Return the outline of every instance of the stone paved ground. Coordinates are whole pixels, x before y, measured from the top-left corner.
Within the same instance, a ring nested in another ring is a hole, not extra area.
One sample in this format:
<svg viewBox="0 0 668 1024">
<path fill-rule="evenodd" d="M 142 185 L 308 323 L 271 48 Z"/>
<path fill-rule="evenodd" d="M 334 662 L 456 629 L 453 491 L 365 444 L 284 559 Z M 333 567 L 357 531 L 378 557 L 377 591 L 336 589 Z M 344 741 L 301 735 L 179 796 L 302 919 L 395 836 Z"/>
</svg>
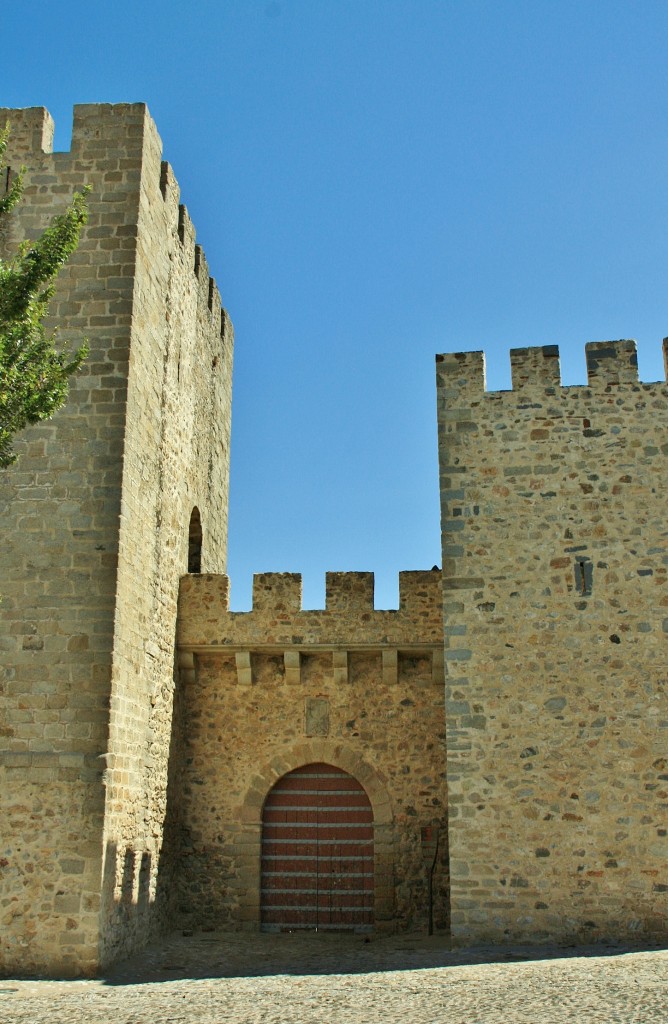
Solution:
<svg viewBox="0 0 668 1024">
<path fill-rule="evenodd" d="M 603 1024 L 668 1024 L 668 950 L 643 950 L 609 946 L 572 949 L 553 947 L 519 947 L 451 951 L 442 939 L 410 936 L 364 939 L 359 937 L 322 935 L 245 935 L 199 934 L 193 937 L 175 936 L 110 970 L 101 979 L 80 981 L 0 981 L 0 1023 L 7 1024 L 207 1024 L 374 1024 L 388 1021 L 412 1024 Z"/>
</svg>

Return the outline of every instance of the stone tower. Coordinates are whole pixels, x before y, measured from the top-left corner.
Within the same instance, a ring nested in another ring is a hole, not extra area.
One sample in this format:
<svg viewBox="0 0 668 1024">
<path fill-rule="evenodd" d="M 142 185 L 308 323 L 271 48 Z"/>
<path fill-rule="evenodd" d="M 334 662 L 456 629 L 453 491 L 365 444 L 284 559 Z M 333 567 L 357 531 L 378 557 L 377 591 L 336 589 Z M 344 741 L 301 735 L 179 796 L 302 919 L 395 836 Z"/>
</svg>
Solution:
<svg viewBox="0 0 668 1024">
<path fill-rule="evenodd" d="M 512 391 L 486 392 L 482 352 L 437 356 L 439 439 L 442 508 L 449 822 L 452 935 L 459 942 L 562 939 L 580 941 L 646 936 L 665 939 L 668 916 L 668 712 L 666 686 L 666 634 L 668 630 L 668 531 L 665 514 L 668 392 L 666 382 L 639 383 L 634 341 L 587 344 L 587 386 L 562 387 L 556 346 L 512 351 Z"/>
<path fill-rule="evenodd" d="M 0 110 L 0 124 L 10 121 L 9 173 L 26 164 L 25 194 L 0 242 L 5 257 L 24 239 L 40 233 L 80 186 L 91 184 L 90 215 L 78 249 L 60 275 L 50 310 L 63 342 L 89 341 L 90 356 L 72 384 L 69 403 L 50 421 L 26 431 L 16 442 L 20 460 L 0 478 L 0 514 L 2 519 L 0 633 L 0 970 L 90 973 L 109 960 L 140 945 L 169 910 L 170 846 L 165 824 L 174 691 L 174 645 L 179 577 L 190 569 L 218 572 L 225 570 L 233 333 L 168 163 L 161 161 L 161 141 L 144 104 L 76 106 L 71 152 L 53 153 L 53 122 L 46 109 Z"/>
</svg>

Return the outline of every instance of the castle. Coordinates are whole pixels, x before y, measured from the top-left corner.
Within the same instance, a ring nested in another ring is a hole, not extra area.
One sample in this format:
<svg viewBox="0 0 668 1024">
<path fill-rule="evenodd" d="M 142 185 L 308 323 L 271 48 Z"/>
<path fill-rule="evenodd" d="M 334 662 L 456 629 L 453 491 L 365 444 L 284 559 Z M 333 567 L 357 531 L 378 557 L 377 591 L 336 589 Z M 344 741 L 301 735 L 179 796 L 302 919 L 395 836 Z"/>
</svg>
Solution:
<svg viewBox="0 0 668 1024">
<path fill-rule="evenodd" d="M 230 612 L 225 572 L 233 333 L 147 108 L 140 104 L 76 106 L 71 151 L 53 153 L 53 121 L 43 108 L 0 111 L 11 126 L 9 169 L 27 165 L 25 197 L 0 236 L 3 256 L 46 226 L 78 186 L 91 184 L 90 216 L 77 251 L 61 273 L 50 311 L 64 341 L 90 340 L 90 354 L 62 411 L 18 439 L 19 463 L 2 473 L 0 753 L 0 970 L 5 973 L 92 974 L 169 926 L 259 930 L 265 928 L 428 929 L 449 931 L 455 942 L 643 937 L 661 941 L 668 933 L 668 716 L 665 644 L 668 631 L 667 385 L 639 383 L 632 341 L 587 345 L 588 385 L 562 388 L 556 347 L 519 349 L 512 352 L 512 391 L 486 392 L 481 352 L 437 356 L 443 570 L 401 573 L 399 609 L 375 610 L 371 573 L 329 573 L 325 610 L 302 610 L 300 576 L 282 572 L 255 576 L 252 612 Z"/>
</svg>

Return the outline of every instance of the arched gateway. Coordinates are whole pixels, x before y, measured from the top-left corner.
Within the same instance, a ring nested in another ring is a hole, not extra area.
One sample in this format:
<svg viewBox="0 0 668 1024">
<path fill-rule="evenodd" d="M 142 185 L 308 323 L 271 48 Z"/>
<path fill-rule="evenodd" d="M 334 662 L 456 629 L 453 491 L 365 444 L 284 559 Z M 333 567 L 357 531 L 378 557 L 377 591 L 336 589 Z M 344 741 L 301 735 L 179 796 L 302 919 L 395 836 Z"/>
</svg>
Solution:
<svg viewBox="0 0 668 1024">
<path fill-rule="evenodd" d="M 318 762 L 303 766 L 281 777 L 269 793 L 263 807 L 262 822 L 261 923 L 262 930 L 371 930 L 374 922 L 374 862 L 373 811 L 365 790 L 352 775 L 329 764 Z"/>
</svg>

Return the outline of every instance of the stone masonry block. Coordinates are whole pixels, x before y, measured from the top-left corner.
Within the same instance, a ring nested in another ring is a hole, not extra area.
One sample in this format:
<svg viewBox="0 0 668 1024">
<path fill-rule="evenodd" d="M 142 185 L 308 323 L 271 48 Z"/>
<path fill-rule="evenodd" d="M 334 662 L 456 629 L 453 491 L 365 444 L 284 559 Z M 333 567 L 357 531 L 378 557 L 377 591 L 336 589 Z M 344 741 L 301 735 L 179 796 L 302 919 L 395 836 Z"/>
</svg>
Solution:
<svg viewBox="0 0 668 1024">
<path fill-rule="evenodd" d="M 399 576 L 399 602 L 400 610 L 408 615 L 420 616 L 420 612 L 424 613 L 440 606 L 441 598 L 442 579 L 440 571 L 436 569 L 427 571 L 400 571 Z"/>
<path fill-rule="evenodd" d="M 542 346 L 513 349 L 510 354 L 512 382 L 512 386 L 515 390 L 527 387 L 560 387 L 561 381 L 559 354 L 558 346 Z"/>
<path fill-rule="evenodd" d="M 374 574 L 370 572 L 327 572 L 326 577 L 326 610 L 349 613 L 374 611 Z"/>
<path fill-rule="evenodd" d="M 293 573 L 263 573 L 253 575 L 253 611 L 276 611 L 292 613 L 299 612 L 301 608 L 302 590 L 302 581 L 301 574 Z"/>
<path fill-rule="evenodd" d="M 450 353 L 436 356 L 437 379 L 439 388 L 439 400 L 447 406 L 466 406 L 468 401 L 480 399 L 485 390 L 485 357 L 482 351 Z"/>
<path fill-rule="evenodd" d="M 25 161 L 36 154 L 52 152 L 55 127 L 53 119 L 45 107 L 30 107 L 21 109 L 0 108 L 0 127 L 4 128 L 6 122 L 10 123 L 10 133 L 5 158 L 10 167 L 14 164 L 16 170 Z"/>
<path fill-rule="evenodd" d="M 638 381 L 638 369 L 636 343 L 632 339 L 612 342 L 593 342 L 585 345 L 588 380 L 589 386 L 604 386 L 612 384 L 629 383 L 634 383 Z"/>
</svg>

